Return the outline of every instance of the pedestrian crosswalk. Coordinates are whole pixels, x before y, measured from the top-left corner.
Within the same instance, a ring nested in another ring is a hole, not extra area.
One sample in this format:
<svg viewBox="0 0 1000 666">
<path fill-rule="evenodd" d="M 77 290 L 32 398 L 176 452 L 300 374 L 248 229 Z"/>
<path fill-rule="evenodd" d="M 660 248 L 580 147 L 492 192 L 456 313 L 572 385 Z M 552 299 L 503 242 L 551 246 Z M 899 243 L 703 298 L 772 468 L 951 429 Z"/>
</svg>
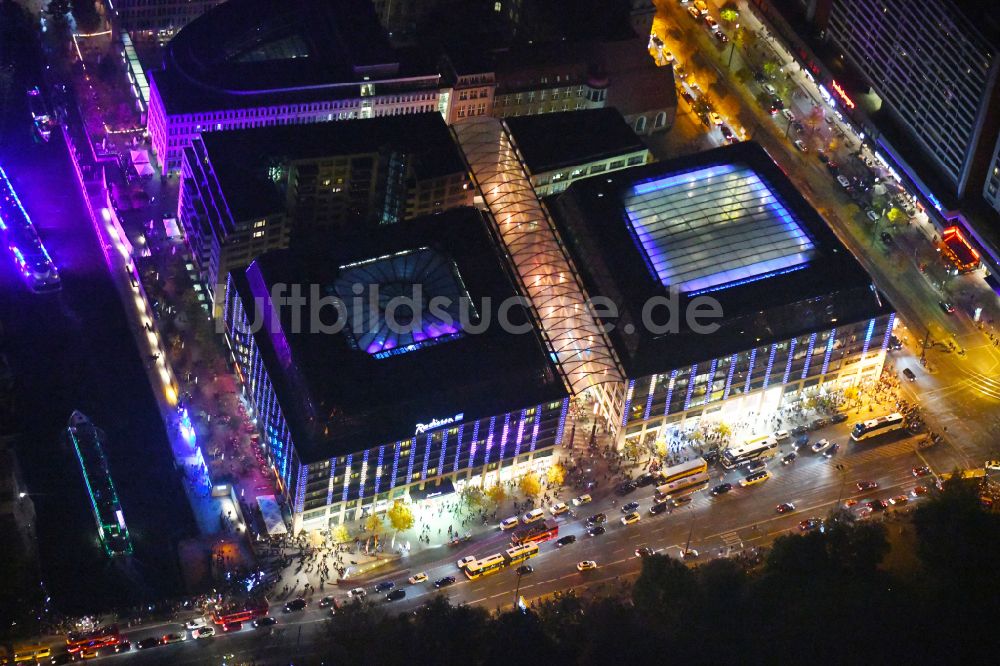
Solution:
<svg viewBox="0 0 1000 666">
<path fill-rule="evenodd" d="M 742 540 L 736 532 L 731 531 L 721 534 L 720 537 L 725 545 L 731 548 L 742 545 Z"/>
</svg>

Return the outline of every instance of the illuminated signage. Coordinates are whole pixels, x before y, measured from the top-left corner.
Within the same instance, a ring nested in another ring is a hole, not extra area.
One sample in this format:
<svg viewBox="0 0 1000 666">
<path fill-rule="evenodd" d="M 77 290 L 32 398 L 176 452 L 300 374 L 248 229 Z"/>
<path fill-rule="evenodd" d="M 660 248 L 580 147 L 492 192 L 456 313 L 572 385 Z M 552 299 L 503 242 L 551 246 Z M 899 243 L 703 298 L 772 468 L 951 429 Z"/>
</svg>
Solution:
<svg viewBox="0 0 1000 666">
<path fill-rule="evenodd" d="M 453 416 L 440 419 L 433 419 L 428 423 L 417 423 L 415 429 L 415 435 L 419 435 L 440 427 L 462 421 L 464 417 L 464 413 L 459 413 Z"/>
<path fill-rule="evenodd" d="M 830 82 L 834 91 L 844 104 L 850 109 L 854 109 L 856 105 L 839 83 L 834 80 Z"/>
</svg>

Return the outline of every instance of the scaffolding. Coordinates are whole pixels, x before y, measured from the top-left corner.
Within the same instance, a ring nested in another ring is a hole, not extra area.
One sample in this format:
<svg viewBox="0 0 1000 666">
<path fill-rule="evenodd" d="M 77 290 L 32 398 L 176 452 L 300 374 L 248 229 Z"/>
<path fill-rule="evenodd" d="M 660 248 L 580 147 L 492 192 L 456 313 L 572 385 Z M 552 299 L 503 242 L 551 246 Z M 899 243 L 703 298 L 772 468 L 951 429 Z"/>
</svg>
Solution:
<svg viewBox="0 0 1000 666">
<path fill-rule="evenodd" d="M 623 376 L 606 334 L 593 314 L 580 282 L 550 217 L 536 196 L 510 136 L 499 120 L 483 117 L 459 123 L 453 129 L 469 164 L 473 180 L 489 212 L 489 217 L 503 241 L 514 266 L 523 291 L 529 298 L 547 345 L 561 372 L 568 391 L 575 396 L 599 384 L 608 417 L 612 420 L 619 406 Z"/>
</svg>

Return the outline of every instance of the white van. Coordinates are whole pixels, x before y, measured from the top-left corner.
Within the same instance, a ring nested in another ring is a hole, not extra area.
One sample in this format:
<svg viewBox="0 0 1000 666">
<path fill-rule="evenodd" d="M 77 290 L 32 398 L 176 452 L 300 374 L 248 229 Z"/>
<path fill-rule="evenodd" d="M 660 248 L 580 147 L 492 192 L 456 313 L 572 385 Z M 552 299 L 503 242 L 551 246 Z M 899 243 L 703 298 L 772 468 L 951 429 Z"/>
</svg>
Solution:
<svg viewBox="0 0 1000 666">
<path fill-rule="evenodd" d="M 529 524 L 543 519 L 545 514 L 543 510 L 539 508 L 540 509 L 534 509 L 524 514 L 521 520 L 523 524 Z"/>
<path fill-rule="evenodd" d="M 516 527 L 520 524 L 520 520 L 517 516 L 513 516 L 500 521 L 500 530 L 505 531 L 512 529 Z"/>
</svg>

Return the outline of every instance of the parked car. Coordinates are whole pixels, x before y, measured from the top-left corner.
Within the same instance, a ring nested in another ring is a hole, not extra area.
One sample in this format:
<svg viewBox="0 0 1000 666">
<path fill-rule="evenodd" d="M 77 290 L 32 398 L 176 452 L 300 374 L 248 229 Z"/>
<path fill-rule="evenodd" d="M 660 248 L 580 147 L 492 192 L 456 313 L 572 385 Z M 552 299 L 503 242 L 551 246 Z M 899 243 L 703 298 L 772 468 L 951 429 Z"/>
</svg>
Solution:
<svg viewBox="0 0 1000 666">
<path fill-rule="evenodd" d="M 633 492 L 636 488 L 635 484 L 630 481 L 625 481 L 618 485 L 615 490 L 615 493 L 620 496 L 624 496 Z"/>
<path fill-rule="evenodd" d="M 949 302 L 943 301 L 939 301 L 938 304 L 942 311 L 947 314 L 951 315 L 955 313 L 955 307 Z"/>
<path fill-rule="evenodd" d="M 840 443 L 833 443 L 827 450 L 822 453 L 823 456 L 828 459 L 831 458 L 839 452 L 840 447 Z"/>
<path fill-rule="evenodd" d="M 215 635 L 215 631 L 214 627 L 207 626 L 196 629 L 192 632 L 192 636 L 196 639 L 201 639 L 210 638 Z"/>
<path fill-rule="evenodd" d="M 637 557 L 646 557 L 650 556 L 655 552 L 652 548 L 647 545 L 642 545 L 636 549 L 635 553 Z"/>
<path fill-rule="evenodd" d="M 143 650 L 147 649 L 161 645 L 160 639 L 151 637 L 140 640 L 137 642 L 136 646 L 138 650 Z"/>
<path fill-rule="evenodd" d="M 204 617 L 197 617 L 185 623 L 185 628 L 192 631 L 209 625 L 207 621 Z"/>
<path fill-rule="evenodd" d="M 798 526 L 800 531 L 808 531 L 816 528 L 822 525 L 822 520 L 815 517 L 811 517 L 800 522 Z"/>
</svg>

